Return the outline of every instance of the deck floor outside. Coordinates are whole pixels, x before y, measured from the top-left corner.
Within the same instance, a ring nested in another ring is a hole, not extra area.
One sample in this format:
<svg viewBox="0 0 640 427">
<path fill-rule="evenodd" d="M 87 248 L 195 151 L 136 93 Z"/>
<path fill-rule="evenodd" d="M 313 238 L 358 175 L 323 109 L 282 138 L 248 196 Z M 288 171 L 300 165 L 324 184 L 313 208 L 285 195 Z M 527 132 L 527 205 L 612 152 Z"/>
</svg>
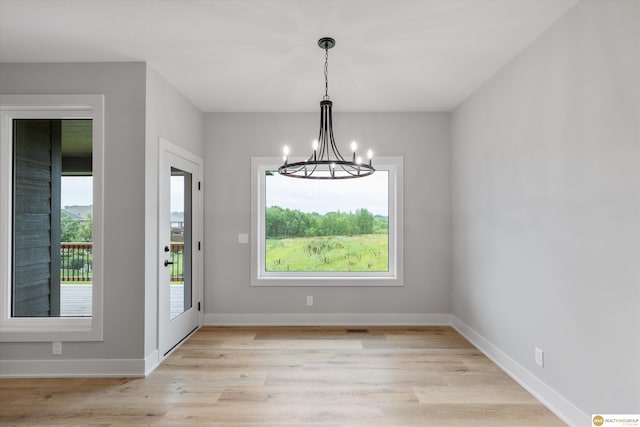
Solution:
<svg viewBox="0 0 640 427">
<path fill-rule="evenodd" d="M 61 317 L 82 317 L 91 316 L 92 292 L 92 286 L 84 284 L 62 284 L 60 292 L 60 300 L 61 307 L 60 309 Z M 170 284 L 170 312 L 172 318 L 183 312 L 183 284 Z"/>
</svg>

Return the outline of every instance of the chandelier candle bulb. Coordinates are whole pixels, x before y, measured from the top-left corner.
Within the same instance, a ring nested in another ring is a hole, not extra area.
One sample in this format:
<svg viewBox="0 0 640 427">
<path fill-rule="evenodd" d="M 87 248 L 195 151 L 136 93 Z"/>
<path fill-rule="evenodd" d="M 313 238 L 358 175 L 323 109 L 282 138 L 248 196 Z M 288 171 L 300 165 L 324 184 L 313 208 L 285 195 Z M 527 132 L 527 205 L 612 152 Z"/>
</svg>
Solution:
<svg viewBox="0 0 640 427">
<path fill-rule="evenodd" d="M 369 161 L 369 165 L 371 168 L 372 164 L 372 161 L 373 153 L 371 149 L 369 149 L 367 153 L 367 156 Z"/>
</svg>

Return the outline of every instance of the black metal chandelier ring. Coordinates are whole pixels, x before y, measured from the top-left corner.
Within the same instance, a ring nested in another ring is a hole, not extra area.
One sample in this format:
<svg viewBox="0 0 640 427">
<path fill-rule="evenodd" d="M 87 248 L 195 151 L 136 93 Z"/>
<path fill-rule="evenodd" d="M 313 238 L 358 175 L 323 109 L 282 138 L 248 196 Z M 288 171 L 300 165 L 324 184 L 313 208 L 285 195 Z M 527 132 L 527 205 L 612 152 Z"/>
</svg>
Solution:
<svg viewBox="0 0 640 427">
<path fill-rule="evenodd" d="M 359 164 L 348 161 L 336 161 L 318 160 L 320 161 L 310 162 L 305 161 L 285 164 L 278 169 L 280 174 L 295 178 L 320 179 L 344 179 L 365 177 L 372 174 L 376 169 L 366 164 Z M 330 171 L 329 175 L 314 175 L 318 167 L 322 167 Z M 335 173 L 337 169 L 339 176 Z"/>
</svg>

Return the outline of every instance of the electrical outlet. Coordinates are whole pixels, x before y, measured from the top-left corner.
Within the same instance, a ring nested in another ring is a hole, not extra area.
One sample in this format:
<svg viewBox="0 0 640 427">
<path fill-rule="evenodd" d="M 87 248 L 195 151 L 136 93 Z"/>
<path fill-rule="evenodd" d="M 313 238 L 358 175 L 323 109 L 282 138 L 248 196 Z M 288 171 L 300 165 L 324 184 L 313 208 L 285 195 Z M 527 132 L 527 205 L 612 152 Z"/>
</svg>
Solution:
<svg viewBox="0 0 640 427">
<path fill-rule="evenodd" d="M 55 355 L 61 355 L 62 353 L 62 342 L 58 341 L 54 342 L 52 342 L 52 354 Z"/>
<path fill-rule="evenodd" d="M 313 296 L 307 296 L 307 306 L 313 306 Z"/>
<path fill-rule="evenodd" d="M 536 347 L 535 350 L 535 362 L 538 366 L 543 367 L 544 367 L 544 351 Z"/>
</svg>

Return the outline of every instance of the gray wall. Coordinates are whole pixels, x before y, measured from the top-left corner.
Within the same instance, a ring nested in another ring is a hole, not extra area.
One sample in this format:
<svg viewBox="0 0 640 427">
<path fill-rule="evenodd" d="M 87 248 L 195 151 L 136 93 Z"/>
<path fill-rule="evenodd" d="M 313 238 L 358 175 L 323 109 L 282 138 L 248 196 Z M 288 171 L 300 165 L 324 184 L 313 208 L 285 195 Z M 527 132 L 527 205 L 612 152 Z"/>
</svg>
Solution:
<svg viewBox="0 0 640 427">
<path fill-rule="evenodd" d="M 145 203 L 145 81 L 146 67 L 144 63 L 84 63 L 80 64 L 0 64 L 0 94 L 105 94 L 104 223 L 104 342 L 64 343 L 63 354 L 64 359 L 140 359 L 143 354 L 144 333 L 143 328 L 144 308 L 144 239 Z M 11 360 L 40 359 L 61 359 L 51 355 L 51 343 L 1 343 L 0 348 L 0 359 Z"/>
<path fill-rule="evenodd" d="M 360 141 L 362 146 L 372 147 L 377 156 L 404 156 L 405 287 L 394 288 L 250 287 L 250 245 L 238 244 L 238 233 L 250 233 L 250 161 L 252 156 L 280 156 L 285 143 L 289 144 L 293 153 L 306 153 L 318 131 L 319 113 L 213 113 L 205 115 L 205 162 L 207 169 L 205 184 L 205 310 L 206 314 L 295 313 L 450 313 L 450 184 L 449 113 L 339 113 L 334 115 L 335 135 L 344 152 L 352 138 Z M 305 307 L 305 295 L 314 295 L 314 307 Z"/>
<path fill-rule="evenodd" d="M 147 65 L 146 82 L 146 170 L 145 193 L 145 244 L 146 252 L 145 275 L 145 356 L 150 355 L 157 347 L 157 304 L 158 240 L 158 185 L 159 139 L 161 137 L 181 147 L 198 156 L 203 158 L 203 114 L 194 106 L 173 86 L 157 72 Z"/>
<path fill-rule="evenodd" d="M 640 127 L 640 2 L 581 2 L 454 112 L 452 119 L 452 149 L 454 256 L 453 314 L 588 414 L 603 411 L 610 413 L 640 413 Z M 534 364 L 534 345 L 545 351 L 545 368 L 539 368 Z"/>
<path fill-rule="evenodd" d="M 203 115 L 158 73 L 143 63 L 97 63 L 93 64 L 0 64 L 0 94 L 48 94 L 105 93 L 105 214 L 104 343 L 65 343 L 63 351 L 64 359 L 140 359 L 157 349 L 157 312 L 158 148 L 159 137 L 163 137 L 199 156 L 203 156 Z M 0 352 L 0 359 L 51 359 L 51 343 L 3 343 Z"/>
</svg>

